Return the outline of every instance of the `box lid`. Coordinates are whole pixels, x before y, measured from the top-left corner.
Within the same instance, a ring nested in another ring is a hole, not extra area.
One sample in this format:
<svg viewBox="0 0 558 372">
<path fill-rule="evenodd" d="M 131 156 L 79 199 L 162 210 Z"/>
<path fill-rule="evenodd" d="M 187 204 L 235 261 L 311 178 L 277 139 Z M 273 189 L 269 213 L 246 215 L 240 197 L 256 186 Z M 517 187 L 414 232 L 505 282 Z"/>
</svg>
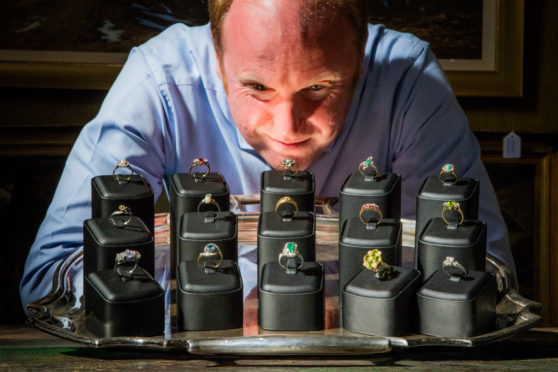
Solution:
<svg viewBox="0 0 558 372">
<path fill-rule="evenodd" d="M 396 297 L 411 283 L 415 280 L 419 279 L 420 275 L 419 272 L 413 269 L 409 269 L 396 266 L 392 266 L 392 278 L 389 280 L 381 280 L 375 277 L 375 273 L 371 270 L 365 268 L 358 274 L 344 287 L 344 292 L 364 297 L 388 299 Z"/>
<path fill-rule="evenodd" d="M 459 281 L 451 281 L 449 276 L 441 269 L 430 276 L 418 293 L 422 296 L 436 299 L 452 301 L 470 301 L 477 297 L 490 282 L 495 280 L 492 274 L 487 272 L 475 271 L 471 271 Z"/>
<path fill-rule="evenodd" d="M 187 197 L 202 197 L 208 193 L 212 194 L 213 198 L 224 195 L 229 194 L 229 188 L 223 176 L 218 173 L 208 173 L 208 175 L 200 181 L 196 181 L 192 174 L 182 173 L 178 173 L 171 176 L 171 182 L 174 188 L 179 195 Z"/>
<path fill-rule="evenodd" d="M 99 246 L 103 246 L 107 247 L 112 246 L 118 246 L 127 247 L 125 246 L 144 244 L 153 242 L 153 236 L 143 221 L 139 218 L 135 216 L 131 216 L 131 220 L 128 224 L 121 227 L 114 226 L 110 221 L 109 218 L 101 217 L 89 219 L 84 221 L 84 228 L 88 230 Z"/>
<path fill-rule="evenodd" d="M 189 240 L 224 240 L 236 237 L 237 231 L 237 222 L 236 215 L 229 211 L 222 211 L 215 215 L 215 220 L 212 222 L 204 222 L 204 214 L 199 214 L 196 212 L 185 213 L 182 218 L 179 235 L 180 239 Z"/>
<path fill-rule="evenodd" d="M 447 186 L 445 186 L 437 176 L 426 178 L 419 191 L 418 196 L 423 198 L 437 200 L 441 200 L 445 201 L 450 200 L 461 201 L 466 200 L 473 196 L 477 191 L 479 182 L 475 179 L 467 178 L 459 178 L 455 184 Z"/>
<path fill-rule="evenodd" d="M 180 289 L 184 292 L 193 293 L 217 293 L 234 291 L 242 287 L 242 283 L 239 269 L 236 263 L 231 260 L 223 260 L 220 266 L 216 269 L 214 273 L 206 273 L 204 269 L 199 267 L 197 261 L 182 261 L 178 268 L 178 276 Z"/>
<path fill-rule="evenodd" d="M 455 229 L 448 228 L 448 226 L 440 216 L 429 220 L 420 236 L 420 242 L 442 246 L 470 246 L 475 245 L 482 236 L 486 228 L 486 224 L 484 222 L 472 220 L 466 220 Z"/>
<path fill-rule="evenodd" d="M 142 268 L 138 266 L 134 271 L 133 278 L 124 280 L 112 269 L 101 271 L 91 273 L 87 275 L 86 279 L 99 294 L 103 298 L 108 302 L 112 303 L 123 302 L 128 302 L 147 299 L 164 295 L 164 291 L 158 283 Z"/>
<path fill-rule="evenodd" d="M 391 193 L 395 185 L 399 182 L 400 178 L 398 174 L 389 173 L 381 174 L 381 176 L 367 181 L 358 170 L 349 176 L 341 188 L 341 193 L 346 194 L 368 196 L 379 196 Z"/>
<path fill-rule="evenodd" d="M 259 218 L 258 231 L 258 235 L 266 237 L 273 237 L 280 238 L 305 237 L 313 234 L 315 230 L 315 217 L 313 212 L 301 211 L 297 212 L 293 218 L 289 220 L 285 220 L 277 215 L 274 211 L 262 213 Z"/>
<path fill-rule="evenodd" d="M 112 175 L 108 175 L 96 176 L 91 179 L 92 187 L 97 190 L 98 194 L 104 199 L 138 199 L 153 196 L 153 191 L 147 179 L 141 175 L 134 174 L 129 181 L 121 182 L 116 181 Z"/>
<path fill-rule="evenodd" d="M 287 274 L 285 269 L 280 266 L 278 262 L 269 262 L 264 265 L 261 276 L 261 289 L 266 292 L 282 294 L 289 294 L 315 292 L 320 290 L 322 286 L 323 276 L 323 265 L 316 262 L 305 262 L 300 269 L 297 270 L 296 274 Z"/>
<path fill-rule="evenodd" d="M 271 170 L 262 172 L 261 181 L 261 187 L 264 192 L 286 195 L 314 193 L 314 174 L 308 171 L 302 171 L 296 172 L 292 177 L 284 178 L 284 171 Z"/>
<path fill-rule="evenodd" d="M 367 229 L 365 225 L 361 222 L 359 218 L 349 218 L 344 224 L 340 241 L 342 244 L 375 248 L 382 247 L 391 247 L 398 244 L 401 234 L 401 223 L 393 219 L 385 219 L 374 229 Z"/>
</svg>

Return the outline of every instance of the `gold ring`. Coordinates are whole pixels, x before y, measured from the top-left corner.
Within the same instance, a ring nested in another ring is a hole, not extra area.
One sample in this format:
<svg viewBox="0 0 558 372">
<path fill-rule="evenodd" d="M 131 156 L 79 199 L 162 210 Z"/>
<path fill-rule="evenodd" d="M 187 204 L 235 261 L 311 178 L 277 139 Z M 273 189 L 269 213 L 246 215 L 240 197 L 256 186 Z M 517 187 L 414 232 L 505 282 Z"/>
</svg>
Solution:
<svg viewBox="0 0 558 372">
<path fill-rule="evenodd" d="M 223 260 L 223 256 L 221 251 L 218 245 L 214 243 L 209 243 L 204 246 L 203 252 L 200 253 L 197 258 L 197 263 L 200 268 L 206 268 L 206 262 L 211 258 L 217 256 L 220 258 L 212 268 L 217 268 L 221 265 Z"/>
<path fill-rule="evenodd" d="M 203 178 L 204 178 L 209 174 L 210 170 L 210 166 L 208 160 L 203 158 L 197 158 L 193 160 L 189 168 L 189 174 L 192 174 L 192 169 L 197 166 L 203 166 L 207 167 L 207 171 L 200 176 Z M 194 176 L 195 178 L 195 173 Z"/>
<path fill-rule="evenodd" d="M 220 205 L 212 198 L 212 194 L 208 193 L 209 194 L 205 194 L 204 198 L 202 199 L 198 205 L 197 210 L 199 216 L 200 214 L 202 205 L 212 205 L 216 207 L 217 209 L 217 213 L 220 213 Z"/>
<path fill-rule="evenodd" d="M 382 258 L 382 254 L 380 250 L 376 249 L 367 252 L 367 254 L 363 258 L 363 265 L 365 268 L 374 272 L 376 277 L 381 280 L 389 279 L 391 278 L 392 270 L 391 266 L 383 262 Z"/>
<path fill-rule="evenodd" d="M 447 256 L 443 262 L 442 267 L 445 273 L 451 277 L 452 276 L 456 276 L 463 277 L 467 275 L 468 271 L 468 270 L 453 257 L 451 256 Z"/>
<path fill-rule="evenodd" d="M 367 211 L 372 211 L 377 213 L 379 217 L 376 223 L 380 224 L 383 218 L 383 216 L 382 212 L 380 208 L 377 204 L 373 203 L 368 203 L 363 205 L 362 206 L 360 210 L 359 217 L 359 218 L 362 223 L 366 225 L 366 224 L 372 222 L 370 221 L 366 222 L 363 217 L 363 213 Z"/>
<path fill-rule="evenodd" d="M 115 264 L 114 269 L 117 274 L 121 277 L 127 278 L 131 278 L 133 273 L 137 267 L 138 263 L 141 258 L 141 253 L 135 250 L 125 249 L 127 250 L 117 253 L 115 260 Z M 127 270 L 122 269 L 125 267 L 131 267 Z M 133 263 L 133 266 L 129 265 Z"/>
<path fill-rule="evenodd" d="M 284 244 L 282 252 L 278 255 L 278 263 L 282 268 L 287 269 L 286 264 L 287 263 L 289 258 L 294 258 L 297 263 L 297 269 L 303 266 L 304 262 L 303 256 L 299 253 L 297 243 L 293 242 L 288 242 Z M 283 260 L 286 258 L 287 260 Z M 298 260 L 295 259 L 298 258 Z"/>
<path fill-rule="evenodd" d="M 109 217 L 109 221 L 113 226 L 117 227 L 121 227 L 125 226 L 131 222 L 132 218 L 132 212 L 130 208 L 124 205 L 119 205 L 118 210 L 112 212 L 110 216 Z M 117 219 L 114 218 L 118 216 L 126 216 L 128 217 L 124 220 L 117 223 Z"/>
<path fill-rule="evenodd" d="M 118 162 L 113 170 L 112 175 L 113 173 L 113 178 L 118 182 L 123 181 L 127 181 L 131 180 L 132 176 L 133 176 L 134 172 L 129 162 L 125 160 L 122 160 Z M 126 177 L 122 178 L 122 174 L 117 174 L 116 171 L 120 168 L 126 168 L 130 170 L 130 175 L 129 173 Z"/>
<path fill-rule="evenodd" d="M 367 174 L 366 171 L 369 167 L 370 168 L 374 170 L 374 176 L 372 177 L 376 178 L 380 176 L 379 172 L 375 164 L 374 163 L 373 158 L 374 157 L 370 156 L 368 158 L 360 163 L 358 169 L 362 176 L 366 177 L 367 176 L 371 175 L 372 174 Z"/>
<path fill-rule="evenodd" d="M 458 178 L 453 164 L 447 163 L 442 168 L 439 174 L 439 178 L 442 183 L 452 184 L 456 183 Z"/>
<path fill-rule="evenodd" d="M 443 203 L 442 216 L 442 218 L 446 224 L 450 224 L 450 221 L 445 217 L 445 213 L 448 211 L 454 211 L 458 212 L 460 216 L 460 221 L 459 219 L 458 225 L 463 223 L 464 219 L 464 215 L 460 207 L 460 206 L 459 202 L 455 201 L 448 201 Z"/>
<path fill-rule="evenodd" d="M 277 201 L 275 207 L 275 211 L 278 216 L 282 218 L 294 215 L 299 211 L 298 206 L 296 202 L 292 197 L 288 196 L 284 196 Z M 286 213 L 280 214 L 279 211 L 279 207 L 284 204 L 291 204 L 295 209 L 293 213 Z"/>
</svg>

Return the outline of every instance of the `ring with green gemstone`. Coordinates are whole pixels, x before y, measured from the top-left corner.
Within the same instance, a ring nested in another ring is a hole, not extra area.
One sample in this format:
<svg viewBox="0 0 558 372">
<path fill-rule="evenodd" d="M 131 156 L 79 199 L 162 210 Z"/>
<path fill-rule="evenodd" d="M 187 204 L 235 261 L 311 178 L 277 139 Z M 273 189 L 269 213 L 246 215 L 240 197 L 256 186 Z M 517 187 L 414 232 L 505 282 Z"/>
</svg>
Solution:
<svg viewBox="0 0 558 372">
<path fill-rule="evenodd" d="M 442 168 L 439 174 L 439 178 L 442 183 L 447 184 L 454 184 L 457 182 L 458 178 L 454 165 L 450 163 L 446 163 Z"/>
<path fill-rule="evenodd" d="M 286 242 L 283 247 L 283 251 L 279 254 L 278 259 L 279 264 L 282 268 L 287 269 L 286 265 L 288 260 L 293 257 L 297 263 L 297 269 L 303 266 L 304 260 L 302 256 L 298 250 L 298 245 L 294 242 Z"/>
<path fill-rule="evenodd" d="M 214 243 L 207 243 L 204 247 L 202 252 L 198 255 L 197 259 L 197 263 L 200 268 L 204 268 L 209 267 L 217 268 L 221 265 L 223 260 L 223 256 L 221 251 L 218 245 Z M 207 262 L 213 262 L 213 266 L 209 266 Z"/>
<path fill-rule="evenodd" d="M 458 224 L 458 225 L 463 223 L 464 219 L 464 215 L 462 210 L 461 210 L 459 202 L 455 201 L 448 201 L 443 203 L 442 216 L 442 218 L 446 224 L 450 224 L 453 221 L 460 221 L 456 223 Z M 450 219 L 445 215 L 449 213 L 447 212 L 454 212 L 451 214 L 458 215 L 458 219 Z"/>
<path fill-rule="evenodd" d="M 358 169 L 362 176 L 366 177 L 368 176 L 372 176 L 376 178 L 380 176 L 380 174 L 375 164 L 372 156 L 369 156 L 368 158 L 360 163 Z"/>
<path fill-rule="evenodd" d="M 374 249 L 367 252 L 367 253 L 363 258 L 363 265 L 365 268 L 374 272 L 376 277 L 381 280 L 391 279 L 392 274 L 392 270 L 391 266 L 382 261 L 382 253 L 379 249 Z"/>
</svg>

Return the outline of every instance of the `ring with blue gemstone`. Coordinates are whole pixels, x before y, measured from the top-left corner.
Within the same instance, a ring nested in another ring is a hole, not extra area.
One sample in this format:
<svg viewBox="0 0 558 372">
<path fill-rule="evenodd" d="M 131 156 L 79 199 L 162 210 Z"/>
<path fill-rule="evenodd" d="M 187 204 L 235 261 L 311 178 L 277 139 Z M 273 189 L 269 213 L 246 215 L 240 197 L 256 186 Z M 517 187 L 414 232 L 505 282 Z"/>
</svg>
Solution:
<svg viewBox="0 0 558 372">
<path fill-rule="evenodd" d="M 204 268 L 208 267 L 217 268 L 221 265 L 223 260 L 223 256 L 220 247 L 215 243 L 207 243 L 204 247 L 202 252 L 198 255 L 197 259 L 197 263 L 200 268 Z M 212 263 L 212 265 L 209 264 Z"/>
</svg>

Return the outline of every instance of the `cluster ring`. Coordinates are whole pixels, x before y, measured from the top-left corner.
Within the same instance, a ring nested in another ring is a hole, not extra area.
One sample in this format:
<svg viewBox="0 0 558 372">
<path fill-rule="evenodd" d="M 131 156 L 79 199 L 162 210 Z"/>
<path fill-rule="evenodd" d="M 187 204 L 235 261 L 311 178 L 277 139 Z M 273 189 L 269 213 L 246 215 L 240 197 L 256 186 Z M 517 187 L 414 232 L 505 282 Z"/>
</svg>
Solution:
<svg viewBox="0 0 558 372">
<path fill-rule="evenodd" d="M 374 171 L 374 173 L 373 177 L 376 178 L 380 176 L 378 169 L 374 163 L 373 157 L 369 155 L 369 157 L 360 163 L 358 169 L 361 175 L 365 177 L 370 175 L 372 174 L 367 174 L 366 170 L 370 168 Z"/>
<path fill-rule="evenodd" d="M 381 251 L 377 249 L 374 249 L 367 252 L 367 253 L 363 258 L 363 265 L 365 268 L 374 272 L 377 278 L 382 280 L 391 278 L 392 271 L 392 267 L 386 263 L 382 259 L 382 255 Z"/>
<path fill-rule="evenodd" d="M 294 258 L 297 262 L 297 269 L 299 269 L 303 266 L 304 262 L 303 256 L 299 253 L 297 243 L 293 242 L 286 242 L 283 247 L 282 251 L 278 257 L 278 263 L 282 268 L 287 269 L 286 264 L 289 258 Z"/>
<path fill-rule="evenodd" d="M 141 258 L 141 253 L 135 250 L 125 249 L 127 250 L 117 253 L 115 259 L 115 263 L 114 270 L 119 276 L 127 278 L 131 278 L 133 273 L 136 269 Z M 124 269 L 127 267 L 131 267 L 132 268 Z"/>
</svg>

